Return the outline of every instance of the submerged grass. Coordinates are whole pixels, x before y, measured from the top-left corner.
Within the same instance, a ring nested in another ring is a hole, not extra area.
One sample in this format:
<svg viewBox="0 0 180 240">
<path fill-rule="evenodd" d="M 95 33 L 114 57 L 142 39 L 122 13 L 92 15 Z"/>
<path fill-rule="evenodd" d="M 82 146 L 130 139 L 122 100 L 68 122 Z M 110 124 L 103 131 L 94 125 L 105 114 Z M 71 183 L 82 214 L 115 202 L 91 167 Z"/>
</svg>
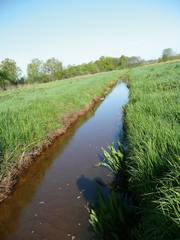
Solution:
<svg viewBox="0 0 180 240">
<path fill-rule="evenodd" d="M 128 174 L 128 187 L 127 191 L 131 192 L 138 203 L 141 215 L 140 220 L 136 222 L 136 228 L 129 228 L 130 234 L 130 239 L 145 240 L 178 240 L 180 235 L 180 140 L 180 62 L 170 62 L 165 64 L 160 64 L 135 68 L 130 70 L 128 76 L 131 96 L 130 101 L 126 109 L 126 114 L 125 118 L 126 126 L 126 135 L 127 151 L 125 168 Z M 97 225 L 97 221 L 108 230 L 109 234 L 116 233 L 116 227 L 122 228 L 123 226 L 119 220 L 115 222 L 110 217 L 107 219 L 105 214 L 99 218 L 100 209 L 105 207 L 101 200 L 100 202 L 99 209 L 92 213 L 96 221 L 91 221 L 93 227 Z M 122 157 L 117 162 L 117 153 L 112 159 L 108 153 L 107 158 L 107 163 L 112 170 L 117 174 L 117 169 L 121 167 Z M 116 214 L 117 219 L 120 213 L 109 206 L 111 198 L 106 204 L 108 214 L 112 215 Z M 118 232 L 117 236 L 111 239 L 123 239 L 123 234 Z M 110 228 L 109 229 L 103 224 L 104 219 L 109 221 Z M 116 209 L 122 208 L 118 205 Z M 121 201 L 117 200 L 121 205 Z"/>
<path fill-rule="evenodd" d="M 63 127 L 62 119 L 66 116 L 81 110 L 91 102 L 94 97 L 102 95 L 109 84 L 119 79 L 119 71 L 111 71 L 113 72 L 104 73 L 72 79 L 58 81 L 50 83 L 37 85 L 32 85 L 22 88 L 0 92 L 0 179 L 7 175 L 8 172 L 21 164 L 23 154 L 29 152 L 36 146 L 41 145 L 43 141 L 47 138 L 48 134 L 58 129 Z"/>
</svg>

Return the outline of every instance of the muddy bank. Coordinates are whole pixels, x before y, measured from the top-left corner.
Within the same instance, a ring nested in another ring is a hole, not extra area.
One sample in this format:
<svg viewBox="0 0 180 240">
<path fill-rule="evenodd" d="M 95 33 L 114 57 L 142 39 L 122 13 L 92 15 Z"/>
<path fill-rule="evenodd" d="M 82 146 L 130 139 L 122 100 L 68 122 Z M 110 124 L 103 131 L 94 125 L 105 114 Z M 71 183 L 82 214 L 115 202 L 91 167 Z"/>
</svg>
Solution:
<svg viewBox="0 0 180 240">
<path fill-rule="evenodd" d="M 16 166 L 8 173 L 6 177 L 1 180 L 0 185 L 0 203 L 4 201 L 14 190 L 17 183 L 20 178 L 27 170 L 43 153 L 47 151 L 52 144 L 58 139 L 66 133 L 68 129 L 72 127 L 81 117 L 86 115 L 100 103 L 104 98 L 112 89 L 115 86 L 116 82 L 111 82 L 105 90 L 102 96 L 98 96 L 94 97 L 90 103 L 85 108 L 78 112 L 70 114 L 62 119 L 61 120 L 63 123 L 63 128 L 57 130 L 47 135 L 47 139 L 43 142 L 41 146 L 38 146 L 34 148 L 31 152 L 22 154 L 21 159 L 18 164 L 18 166 Z"/>
</svg>

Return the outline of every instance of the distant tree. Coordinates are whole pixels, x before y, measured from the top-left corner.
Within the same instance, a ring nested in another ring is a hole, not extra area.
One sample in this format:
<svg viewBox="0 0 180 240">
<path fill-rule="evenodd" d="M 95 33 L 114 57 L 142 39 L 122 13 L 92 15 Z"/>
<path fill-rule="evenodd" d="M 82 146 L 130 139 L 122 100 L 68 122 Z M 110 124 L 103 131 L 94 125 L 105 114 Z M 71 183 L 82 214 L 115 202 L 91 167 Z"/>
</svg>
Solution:
<svg viewBox="0 0 180 240">
<path fill-rule="evenodd" d="M 119 65 L 119 58 L 112 57 L 113 68 L 116 69 Z"/>
<path fill-rule="evenodd" d="M 62 64 L 59 60 L 55 58 L 51 58 L 44 62 L 38 59 L 33 59 L 31 63 L 27 65 L 28 82 L 47 82 L 55 80 L 59 80 L 64 78 L 68 78 L 80 75 L 98 73 L 98 72 L 116 70 L 114 69 L 136 66 L 145 62 L 139 57 L 134 56 L 132 57 L 128 57 L 123 55 L 119 58 L 102 56 L 98 60 L 89 62 L 90 63 L 85 63 L 77 65 L 70 65 L 64 68 L 63 68 Z"/>
<path fill-rule="evenodd" d="M 19 84 L 25 84 L 26 82 L 26 78 L 27 77 L 23 76 L 19 78 L 18 83 Z"/>
<path fill-rule="evenodd" d="M 14 60 L 6 58 L 6 59 L 3 60 L 0 64 L 0 69 L 2 73 L 3 71 L 3 75 L 5 75 L 7 80 L 5 81 L 10 83 L 13 84 L 17 84 L 18 82 L 18 80 L 21 74 L 21 72 L 20 68 L 19 68 Z"/>
<path fill-rule="evenodd" d="M 58 59 L 52 58 L 49 59 L 44 63 L 43 67 L 43 71 L 45 75 L 49 76 L 49 80 L 52 80 L 50 81 L 61 79 L 62 75 L 63 66 L 62 65 L 62 61 L 61 63 Z"/>
<path fill-rule="evenodd" d="M 44 81 L 43 76 L 44 78 L 43 67 L 43 62 L 40 60 L 36 58 L 37 59 L 33 59 L 30 64 L 27 65 L 27 76 L 28 82 L 32 83 L 35 82 L 42 82 Z"/>
<path fill-rule="evenodd" d="M 95 63 L 98 67 L 99 71 L 107 71 L 112 70 L 114 69 L 114 65 L 113 58 L 111 57 L 107 57 L 103 56 L 99 58 L 100 59 L 95 62 Z"/>
<path fill-rule="evenodd" d="M 86 64 L 88 74 L 89 73 L 93 73 L 91 74 L 99 72 L 98 66 L 93 62 L 89 62 L 91 63 Z"/>
<path fill-rule="evenodd" d="M 162 61 L 166 61 L 170 58 L 174 56 L 175 54 L 172 48 L 167 48 L 163 50 L 162 55 Z"/>
<path fill-rule="evenodd" d="M 0 70 L 0 87 L 4 90 L 6 90 L 6 83 L 9 81 L 8 77 L 7 72 L 6 72 L 2 70 Z"/>
<path fill-rule="evenodd" d="M 127 57 L 124 55 L 122 55 L 119 60 L 119 65 L 122 69 L 123 68 L 127 67 L 128 63 L 128 57 Z"/>
<path fill-rule="evenodd" d="M 132 66 L 137 66 L 144 62 L 144 60 L 143 60 L 138 56 L 131 56 L 133 57 L 128 57 L 128 65 L 134 67 Z"/>
</svg>

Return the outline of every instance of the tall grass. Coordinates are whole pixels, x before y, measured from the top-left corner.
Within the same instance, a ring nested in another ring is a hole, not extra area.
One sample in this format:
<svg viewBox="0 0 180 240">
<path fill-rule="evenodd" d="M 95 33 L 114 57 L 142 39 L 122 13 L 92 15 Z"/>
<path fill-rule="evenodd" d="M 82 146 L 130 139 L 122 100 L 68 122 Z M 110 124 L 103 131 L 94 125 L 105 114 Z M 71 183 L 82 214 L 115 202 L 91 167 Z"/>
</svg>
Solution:
<svg viewBox="0 0 180 240">
<path fill-rule="evenodd" d="M 119 71 L 113 71 L 111 72 L 98 74 L 93 76 L 88 76 L 72 79 L 53 82 L 45 84 L 36 85 L 32 85 L 14 90 L 9 90 L 4 92 L 0 92 L 0 179 L 2 179 L 12 168 L 17 167 L 21 164 L 22 156 L 25 153 L 32 150 L 36 146 L 41 144 L 47 137 L 50 132 L 63 127 L 63 123 L 62 119 L 70 114 L 77 112 L 87 106 L 95 96 L 101 96 L 104 92 L 107 85 L 114 81 L 118 80 L 119 76 Z"/>
<path fill-rule="evenodd" d="M 129 210 L 132 205 L 127 204 L 125 209 L 123 200 L 118 198 L 123 195 L 119 192 L 111 194 L 108 200 L 100 200 L 99 209 L 91 211 L 90 220 L 94 230 L 102 240 L 111 235 L 108 239 L 157 240 L 176 240 L 180 239 L 180 124 L 180 62 L 172 62 L 164 64 L 159 64 L 151 66 L 145 66 L 132 69 L 127 73 L 129 82 L 131 96 L 130 101 L 126 109 L 125 123 L 126 125 L 126 140 L 127 148 L 125 166 L 127 172 L 128 190 L 138 203 L 138 211 L 132 211 L 129 216 Z M 105 151 L 106 162 L 101 164 L 111 169 L 117 175 L 123 165 L 122 156 L 116 153 L 111 146 L 109 152 Z M 135 221 L 136 226 L 129 224 L 130 218 Z M 125 236 L 128 228 L 129 235 L 123 239 L 123 228 Z M 123 211 L 123 219 L 129 220 L 124 222 L 120 219 Z M 128 197 L 125 201 L 129 201 Z"/>
<path fill-rule="evenodd" d="M 151 239 L 166 240 L 178 239 L 180 231 L 180 177 L 179 173 L 180 167 L 180 160 L 179 156 L 180 152 L 180 91 L 180 63 L 169 63 L 150 67 L 142 67 L 134 69 L 129 74 L 131 94 L 131 100 L 127 108 L 127 112 L 126 116 L 129 159 L 129 187 L 136 195 L 140 203 L 142 210 L 142 221 L 139 233 L 139 239 Z"/>
</svg>

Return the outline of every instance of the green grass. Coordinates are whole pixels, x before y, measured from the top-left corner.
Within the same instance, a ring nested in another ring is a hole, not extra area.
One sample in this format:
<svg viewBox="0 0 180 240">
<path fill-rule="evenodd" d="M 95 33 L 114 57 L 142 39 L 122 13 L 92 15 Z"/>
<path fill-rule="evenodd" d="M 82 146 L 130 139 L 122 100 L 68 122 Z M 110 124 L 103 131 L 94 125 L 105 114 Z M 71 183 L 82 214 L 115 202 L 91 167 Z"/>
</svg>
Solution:
<svg viewBox="0 0 180 240">
<path fill-rule="evenodd" d="M 72 79 L 58 81 L 50 83 L 37 85 L 32 85 L 17 89 L 0 92 L 0 180 L 12 169 L 21 165 L 21 155 L 31 150 L 36 146 L 40 145 L 47 137 L 47 135 L 55 130 L 63 127 L 62 118 L 70 114 L 77 112 L 87 106 L 95 96 L 101 96 L 104 92 L 108 84 L 119 79 L 119 71 L 114 71 L 110 72 L 104 73 Z"/>
<path fill-rule="evenodd" d="M 131 70 L 129 74 L 131 96 L 130 97 L 130 103 L 128 104 L 126 117 L 129 158 L 129 162 L 128 166 L 130 175 L 129 184 L 130 189 L 134 192 L 139 202 L 142 209 L 142 223 L 139 232 L 139 239 L 152 239 L 165 240 L 178 239 L 180 231 L 180 141 L 180 63 L 169 63 L 145 67 L 141 67 Z"/>
<path fill-rule="evenodd" d="M 127 147 L 124 165 L 124 169 L 127 173 L 128 188 L 127 191 L 131 193 L 138 204 L 138 216 L 131 215 L 137 220 L 135 229 L 127 224 L 125 228 L 123 221 L 113 221 L 122 215 L 123 204 L 117 195 L 110 196 L 110 200 L 104 201 L 100 200 L 99 208 L 92 211 L 90 217 L 90 221 L 95 232 L 101 236 L 105 233 L 113 239 L 123 239 L 123 233 L 117 231 L 117 227 L 128 229 L 129 235 L 128 239 L 135 240 L 178 240 L 180 236 L 180 62 L 171 62 L 163 64 L 156 64 L 149 66 L 138 67 L 125 72 L 129 81 L 130 91 L 130 100 L 126 110 L 125 118 L 126 130 L 126 141 Z M 109 147 L 110 153 L 106 153 L 106 161 L 105 165 L 109 168 L 117 175 L 122 167 L 122 156 L 118 157 L 119 151 L 114 154 L 114 150 Z M 112 209 L 111 202 L 116 202 L 117 200 L 121 206 L 116 206 Z M 124 213 L 124 219 L 128 217 L 127 207 Z M 109 228 L 105 225 L 109 222 Z"/>
<path fill-rule="evenodd" d="M 106 240 L 131 239 L 131 233 L 128 228 L 133 228 L 134 224 L 136 220 L 136 215 L 137 209 L 129 202 L 125 200 L 127 199 L 118 192 L 114 191 L 112 191 L 107 199 L 103 198 L 103 197 L 100 193 L 99 195 L 98 204 L 99 206 L 95 209 L 90 211 L 90 219 L 89 221 L 98 239 Z M 123 238 L 119 238 L 122 237 L 123 235 Z"/>
<path fill-rule="evenodd" d="M 123 159 L 123 148 L 121 144 L 119 142 L 118 147 L 118 149 L 116 149 L 114 145 L 108 146 L 108 148 L 106 151 L 103 147 L 102 149 L 104 160 L 105 161 L 100 161 L 97 165 L 99 168 L 100 166 L 108 168 L 114 175 L 118 175 L 122 165 Z"/>
</svg>

